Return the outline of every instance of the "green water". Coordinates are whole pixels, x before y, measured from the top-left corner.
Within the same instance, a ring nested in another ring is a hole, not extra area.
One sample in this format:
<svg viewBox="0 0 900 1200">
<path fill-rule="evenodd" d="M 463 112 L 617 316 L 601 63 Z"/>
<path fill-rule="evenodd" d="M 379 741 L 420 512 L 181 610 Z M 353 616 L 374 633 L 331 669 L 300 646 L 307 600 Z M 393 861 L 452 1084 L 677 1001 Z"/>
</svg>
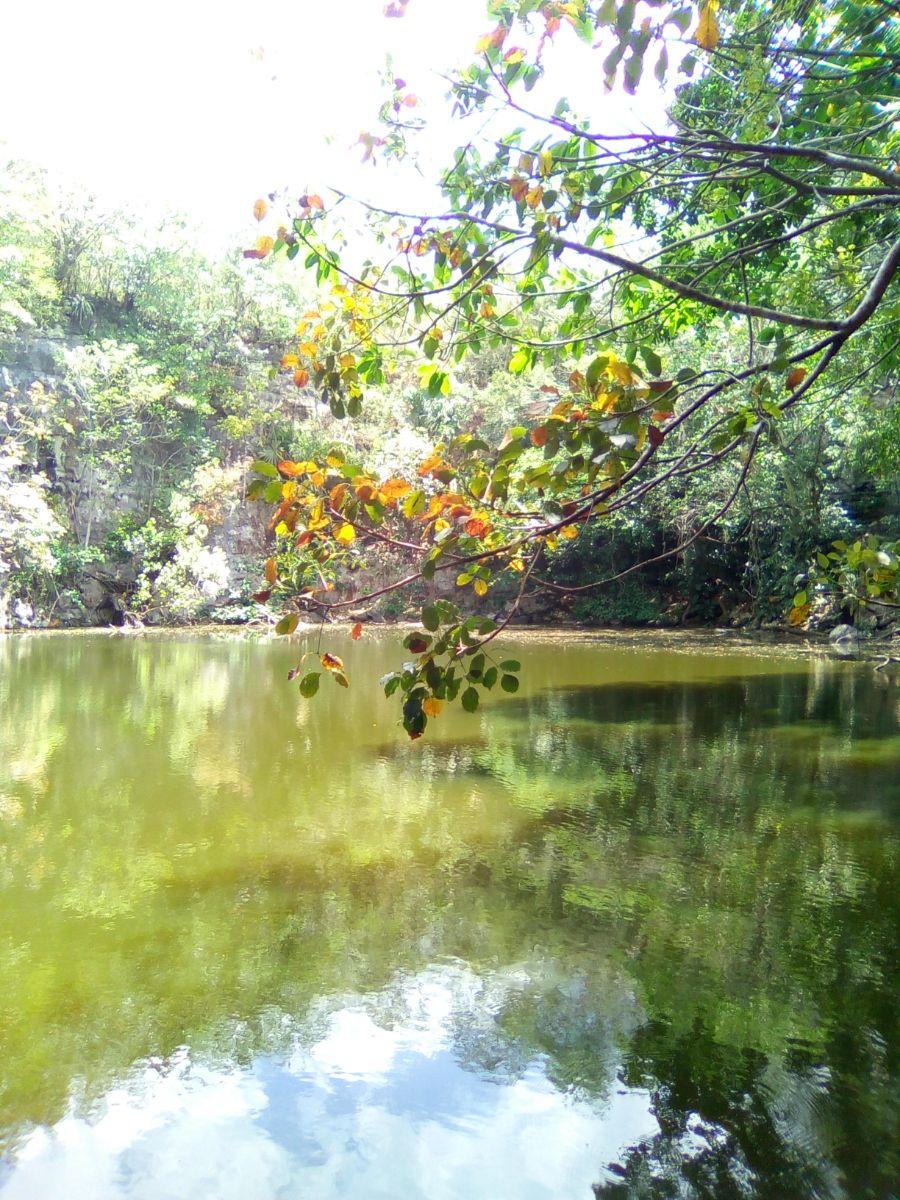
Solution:
<svg viewBox="0 0 900 1200">
<path fill-rule="evenodd" d="M 0 1197 L 4 1200 L 333 1200 L 592 1200 L 596 1197 L 890 1197 L 896 1170 L 898 692 L 887 677 L 864 665 L 738 645 L 720 637 L 531 638 L 509 643 L 523 663 L 523 691 L 495 697 L 477 716 L 445 709 L 422 742 L 409 743 L 373 682 L 397 662 L 396 637 L 367 633 L 361 642 L 329 638 L 354 676 L 349 693 L 330 685 L 310 704 L 284 679 L 303 645 L 198 634 L 148 638 L 66 635 L 0 639 Z"/>
</svg>

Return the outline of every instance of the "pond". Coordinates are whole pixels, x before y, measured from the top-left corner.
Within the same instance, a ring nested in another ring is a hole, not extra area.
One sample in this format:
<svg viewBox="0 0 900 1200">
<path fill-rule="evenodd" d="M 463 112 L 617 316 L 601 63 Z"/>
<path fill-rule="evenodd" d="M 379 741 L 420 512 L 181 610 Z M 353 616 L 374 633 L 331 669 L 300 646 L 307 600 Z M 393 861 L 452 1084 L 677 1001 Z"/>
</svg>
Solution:
<svg viewBox="0 0 900 1200">
<path fill-rule="evenodd" d="M 333 1200 L 585 1200 L 637 1197 L 888 1198 L 896 1176 L 898 694 L 890 679 L 867 666 L 774 647 L 750 647 L 720 635 L 532 635 L 504 644 L 523 663 L 521 692 L 494 694 L 476 715 L 447 709 L 411 744 L 375 682 L 402 658 L 395 633 L 367 631 L 357 644 L 334 632 L 322 646 L 345 657 L 353 684 L 304 701 L 285 676 L 313 639 L 261 640 L 207 633 L 139 637 L 66 634 L 0 639 L 0 1199 L 5 1200 Z"/>
</svg>

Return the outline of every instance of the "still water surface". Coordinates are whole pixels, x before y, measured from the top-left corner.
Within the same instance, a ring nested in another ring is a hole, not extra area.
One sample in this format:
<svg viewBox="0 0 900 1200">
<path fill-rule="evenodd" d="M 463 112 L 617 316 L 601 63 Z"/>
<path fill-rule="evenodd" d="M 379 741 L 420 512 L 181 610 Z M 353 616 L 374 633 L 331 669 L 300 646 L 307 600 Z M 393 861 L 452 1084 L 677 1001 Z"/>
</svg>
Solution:
<svg viewBox="0 0 900 1200">
<path fill-rule="evenodd" d="M 896 687 L 869 667 L 776 650 L 743 648 L 722 637 L 536 637 L 506 644 L 524 663 L 522 692 L 494 697 L 476 716 L 448 710 L 412 745 L 374 682 L 397 662 L 396 636 L 368 632 L 358 645 L 336 633 L 327 647 L 345 656 L 354 684 L 304 702 L 284 678 L 306 644 L 198 634 L 141 638 L 71 635 L 0 639 L 0 1199 L 12 1200 L 589 1200 L 618 1197 L 889 1198 L 895 1178 L 898 738 Z"/>
</svg>

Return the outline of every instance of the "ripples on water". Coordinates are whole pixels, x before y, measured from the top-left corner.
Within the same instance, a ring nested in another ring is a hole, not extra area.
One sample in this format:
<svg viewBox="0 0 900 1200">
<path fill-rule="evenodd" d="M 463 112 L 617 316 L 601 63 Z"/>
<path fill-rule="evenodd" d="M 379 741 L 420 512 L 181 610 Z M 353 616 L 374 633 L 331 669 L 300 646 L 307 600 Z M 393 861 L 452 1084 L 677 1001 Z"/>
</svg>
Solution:
<svg viewBox="0 0 900 1200">
<path fill-rule="evenodd" d="M 0 1131 L 2 1200 L 336 1197 L 516 1200 L 527 1197 L 890 1197 L 895 1168 L 898 731 L 896 688 L 868 667 L 699 638 L 529 639 L 515 648 L 524 665 L 522 693 L 495 698 L 478 717 L 445 710 L 422 743 L 409 744 L 373 681 L 397 660 L 392 639 L 369 634 L 357 646 L 334 640 L 353 670 L 354 688 L 304 703 L 283 679 L 304 646 L 195 636 L 141 639 L 65 636 L 0 641 Z"/>
</svg>

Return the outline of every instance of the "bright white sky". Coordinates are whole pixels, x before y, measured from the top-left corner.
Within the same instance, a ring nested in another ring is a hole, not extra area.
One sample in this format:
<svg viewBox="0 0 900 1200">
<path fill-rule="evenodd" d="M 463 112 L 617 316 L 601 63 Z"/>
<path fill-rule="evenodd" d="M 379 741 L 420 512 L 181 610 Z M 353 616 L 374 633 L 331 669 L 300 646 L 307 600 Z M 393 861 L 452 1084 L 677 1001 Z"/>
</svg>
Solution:
<svg viewBox="0 0 900 1200">
<path fill-rule="evenodd" d="M 209 249 L 245 241 L 251 234 L 250 210 L 255 197 L 288 186 L 295 194 L 334 186 L 408 206 L 415 201 L 416 180 L 391 176 L 395 168 L 361 166 L 362 148 L 353 146 L 362 130 L 374 128 L 382 91 L 377 76 L 391 52 L 396 72 L 423 101 L 423 113 L 431 122 L 428 145 L 435 164 L 445 163 L 464 133 L 449 122 L 440 72 L 470 57 L 476 38 L 491 27 L 484 0 L 411 0 L 404 20 L 384 18 L 384 0 L 55 0 L 0 0 L 0 149 L 44 167 L 70 185 L 89 188 L 103 203 L 158 217 L 177 209 L 202 230 L 200 240 Z M 610 130 L 661 120 L 663 101 L 650 72 L 635 101 L 620 93 L 604 96 L 596 54 L 588 56 L 569 36 L 546 88 L 554 100 L 563 93 Z"/>
</svg>

